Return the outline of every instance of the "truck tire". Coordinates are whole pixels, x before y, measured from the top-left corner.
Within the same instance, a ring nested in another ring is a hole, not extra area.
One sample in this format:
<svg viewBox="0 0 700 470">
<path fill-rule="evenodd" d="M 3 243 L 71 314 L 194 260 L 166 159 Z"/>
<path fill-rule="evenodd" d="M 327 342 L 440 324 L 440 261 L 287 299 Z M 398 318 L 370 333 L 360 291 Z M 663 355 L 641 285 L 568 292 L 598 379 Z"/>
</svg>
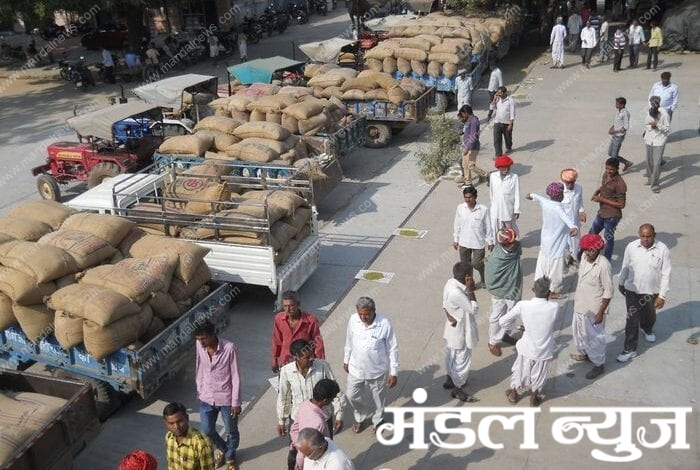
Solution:
<svg viewBox="0 0 700 470">
<path fill-rule="evenodd" d="M 448 106 L 448 97 L 444 93 L 440 92 L 435 92 L 435 100 L 433 106 L 429 108 L 429 112 L 435 114 L 444 114 Z"/>
<path fill-rule="evenodd" d="M 123 398 L 125 395 L 115 390 L 106 382 L 94 378 L 68 372 L 62 369 L 54 369 L 51 374 L 57 378 L 75 380 L 92 386 L 94 394 L 98 419 L 103 422 L 123 405 Z"/>
<path fill-rule="evenodd" d="M 60 191 L 59 184 L 53 176 L 45 174 L 40 174 L 37 179 L 37 188 L 39 193 L 43 199 L 47 200 L 60 201 Z"/>
<path fill-rule="evenodd" d="M 382 148 L 387 146 L 391 139 L 392 135 L 390 127 L 385 124 L 381 124 L 372 122 L 367 123 L 366 130 L 365 129 L 366 137 L 365 146 L 371 148 Z"/>
<path fill-rule="evenodd" d="M 98 185 L 106 179 L 119 175 L 121 171 L 118 165 L 112 162 L 99 162 L 88 172 L 87 183 L 88 188 L 92 188 Z"/>
</svg>

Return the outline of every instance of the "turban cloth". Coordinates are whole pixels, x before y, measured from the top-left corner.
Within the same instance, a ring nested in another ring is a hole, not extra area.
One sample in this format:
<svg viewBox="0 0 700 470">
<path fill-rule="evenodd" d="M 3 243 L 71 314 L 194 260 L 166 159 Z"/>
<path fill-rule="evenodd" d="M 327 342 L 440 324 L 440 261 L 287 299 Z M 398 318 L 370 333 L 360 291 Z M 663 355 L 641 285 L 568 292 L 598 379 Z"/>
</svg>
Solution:
<svg viewBox="0 0 700 470">
<path fill-rule="evenodd" d="M 571 183 L 576 181 L 578 176 L 578 172 L 574 169 L 568 168 L 569 169 L 564 169 L 561 173 L 561 180 L 565 182 L 566 183 Z"/>
<path fill-rule="evenodd" d="M 509 156 L 505 155 L 499 155 L 495 160 L 494 164 L 496 168 L 507 167 L 511 166 L 513 163 L 513 161 Z"/>
<path fill-rule="evenodd" d="M 547 186 L 546 193 L 550 198 L 554 199 L 558 199 L 563 197 L 564 185 L 560 182 L 552 182 Z"/>
<path fill-rule="evenodd" d="M 152 455 L 140 450 L 135 450 L 122 459 L 117 470 L 157 470 L 157 461 Z"/>
<path fill-rule="evenodd" d="M 579 244 L 582 250 L 600 250 L 604 248 L 605 242 L 601 236 L 597 234 L 586 234 L 580 239 Z"/>
<path fill-rule="evenodd" d="M 499 244 L 506 244 L 513 243 L 516 239 L 517 235 L 514 229 L 510 227 L 505 227 L 500 229 L 499 229 L 496 235 L 496 238 Z"/>
</svg>

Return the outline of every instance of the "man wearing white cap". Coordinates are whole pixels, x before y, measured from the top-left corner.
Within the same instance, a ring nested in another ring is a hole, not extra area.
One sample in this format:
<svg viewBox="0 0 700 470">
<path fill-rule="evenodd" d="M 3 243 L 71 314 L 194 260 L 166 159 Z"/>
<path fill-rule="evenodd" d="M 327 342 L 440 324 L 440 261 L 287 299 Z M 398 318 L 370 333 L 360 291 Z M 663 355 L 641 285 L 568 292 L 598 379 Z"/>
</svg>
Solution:
<svg viewBox="0 0 700 470">
<path fill-rule="evenodd" d="M 456 89 L 457 105 L 457 109 L 460 110 L 462 106 L 471 104 L 471 98 L 473 87 L 471 76 L 467 75 L 467 69 L 459 69 L 458 74 L 455 81 Z"/>
<path fill-rule="evenodd" d="M 557 17 L 556 24 L 552 29 L 550 37 L 550 44 L 553 64 L 550 68 L 563 68 L 564 62 L 564 42 L 567 36 L 566 28 L 563 24 L 562 17 Z"/>
</svg>

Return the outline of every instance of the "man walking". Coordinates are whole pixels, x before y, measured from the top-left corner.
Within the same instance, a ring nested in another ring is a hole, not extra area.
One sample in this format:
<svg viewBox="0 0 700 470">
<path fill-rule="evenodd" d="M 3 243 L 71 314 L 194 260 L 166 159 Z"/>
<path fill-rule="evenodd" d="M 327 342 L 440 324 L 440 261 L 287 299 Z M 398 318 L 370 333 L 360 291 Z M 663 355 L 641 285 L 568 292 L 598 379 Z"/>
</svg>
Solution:
<svg viewBox="0 0 700 470">
<path fill-rule="evenodd" d="M 484 205 L 477 203 L 478 191 L 472 186 L 466 186 L 463 190 L 464 203 L 459 204 L 456 210 L 453 227 L 453 248 L 458 250 L 461 262 L 470 265 L 480 273 L 480 282 L 485 283 L 484 272 L 484 263 L 486 247 L 491 251 L 494 245 L 489 212 L 488 208 Z"/>
<path fill-rule="evenodd" d="M 542 223 L 540 237 L 540 248 L 535 271 L 535 279 L 546 277 L 551 280 L 550 289 L 550 298 L 556 299 L 560 298 L 565 264 L 564 257 L 569 244 L 568 239 L 577 235 L 578 231 L 577 227 L 565 213 L 561 203 L 563 199 L 564 185 L 557 181 L 549 184 L 546 190 L 549 200 L 535 193 L 528 194 L 525 198 L 536 201 L 542 208 Z"/>
<path fill-rule="evenodd" d="M 613 41 L 613 54 L 614 52 L 613 71 L 618 72 L 623 69 L 621 66 L 625 47 L 626 45 L 626 36 L 622 30 L 622 26 L 618 25 L 614 34 Z"/>
<path fill-rule="evenodd" d="M 519 180 L 519 176 L 511 171 L 513 161 L 508 155 L 500 155 L 494 160 L 494 165 L 498 171 L 491 173 L 489 181 L 491 206 L 490 213 L 492 228 L 492 233 L 496 233 L 504 225 L 513 228 L 517 235 L 518 231 L 516 222 L 520 214 L 520 207 L 519 203 L 520 199 Z"/>
<path fill-rule="evenodd" d="M 479 138 L 480 132 L 480 123 L 478 118 L 473 113 L 472 107 L 468 105 L 464 105 L 459 109 L 458 116 L 459 120 L 464 124 L 462 135 L 462 159 L 461 163 L 462 171 L 462 176 L 455 179 L 458 184 L 463 184 L 470 185 L 472 180 L 472 172 L 476 173 L 479 179 L 479 183 L 487 180 L 488 176 L 487 172 L 476 165 L 476 161 L 480 148 L 480 142 Z"/>
<path fill-rule="evenodd" d="M 639 239 L 628 244 L 625 250 L 621 270 L 618 276 L 619 290 L 625 297 L 627 310 L 624 349 L 617 357 L 617 362 L 626 362 L 635 357 L 638 343 L 639 330 L 641 326 L 646 342 L 653 343 L 657 340 L 653 330 L 656 320 L 656 311 L 664 307 L 670 286 L 671 263 L 669 249 L 664 243 L 655 240 L 655 227 L 650 224 L 642 224 L 639 229 Z"/>
<path fill-rule="evenodd" d="M 612 158 L 607 158 L 605 165 L 605 171 L 602 177 L 602 183 L 600 188 L 595 191 L 591 199 L 594 202 L 599 203 L 599 210 L 588 233 L 599 234 L 602 230 L 604 233 L 603 237 L 606 243 L 604 252 L 604 256 L 610 261 L 612 256 L 614 245 L 614 236 L 616 228 L 622 216 L 622 210 L 626 204 L 626 193 L 627 189 L 626 184 L 619 174 L 619 160 Z"/>
<path fill-rule="evenodd" d="M 629 28 L 628 34 L 630 47 L 630 51 L 629 62 L 630 68 L 636 68 L 638 65 L 640 48 L 642 43 L 645 42 L 645 37 L 643 29 L 639 22 L 639 20 L 635 18 Z"/>
<path fill-rule="evenodd" d="M 216 460 L 216 468 L 224 464 L 224 458 L 228 470 L 237 470 L 236 453 L 240 439 L 238 427 L 238 417 L 241 411 L 240 392 L 240 378 L 238 362 L 238 352 L 234 343 L 217 337 L 214 325 L 210 321 L 205 321 L 195 328 L 194 335 L 196 342 L 196 382 L 198 398 L 200 402 L 200 416 L 202 433 L 209 437 L 212 443 L 219 451 Z M 226 435 L 226 440 L 222 439 L 216 429 L 216 423 L 219 413 L 223 419 Z"/>
<path fill-rule="evenodd" d="M 102 52 L 102 61 L 104 68 L 104 83 L 115 83 L 114 72 L 114 62 L 110 51 L 105 47 L 103 47 Z"/>
<path fill-rule="evenodd" d="M 472 274 L 472 268 L 468 263 L 460 262 L 453 265 L 453 278 L 447 281 L 443 290 L 443 299 L 442 306 L 446 316 L 446 321 L 443 336 L 446 342 L 445 355 L 445 362 L 447 377 L 443 387 L 451 390 L 452 397 L 464 402 L 473 402 L 478 401 L 473 397 L 469 396 L 463 388 L 466 387 L 471 361 L 472 353 L 478 342 L 478 333 L 476 321 L 478 306 L 474 292 L 474 282 Z"/>
<path fill-rule="evenodd" d="M 574 10 L 572 14 L 569 16 L 567 25 L 569 33 L 569 50 L 575 53 L 578 49 L 578 42 L 581 28 L 583 23 L 581 17 L 578 12 Z"/>
<path fill-rule="evenodd" d="M 597 44 L 597 37 L 595 29 L 592 26 L 589 20 L 585 25 L 580 34 L 582 46 L 582 64 L 589 68 L 591 67 L 590 63 L 593 53 L 593 51 Z"/>
<path fill-rule="evenodd" d="M 566 29 L 562 22 L 562 18 L 558 17 L 555 25 L 552 29 L 550 36 L 550 43 L 552 60 L 553 64 L 550 68 L 563 68 L 564 64 L 564 42 L 567 34 Z"/>
<path fill-rule="evenodd" d="M 472 80 L 470 75 L 467 75 L 467 70 L 462 68 L 458 70 L 457 76 L 455 80 L 456 93 L 457 97 L 457 109 L 461 110 L 464 105 L 470 105 L 473 88 Z"/>
<path fill-rule="evenodd" d="M 569 257 L 566 261 L 566 266 L 577 265 L 578 254 L 579 250 L 578 244 L 580 231 L 581 224 L 586 222 L 587 217 L 585 211 L 583 203 L 582 189 L 581 185 L 577 182 L 578 173 L 574 168 L 563 169 L 560 175 L 561 180 L 564 184 L 564 190 L 562 202 L 562 206 L 567 216 L 576 227 L 579 232 L 576 236 L 568 238 L 568 247 Z"/>
<path fill-rule="evenodd" d="M 618 97 L 615 101 L 616 113 L 613 120 L 613 125 L 609 128 L 608 133 L 611 137 L 611 141 L 609 146 L 608 153 L 609 157 L 614 158 L 623 164 L 623 172 L 627 171 L 633 164 L 632 162 L 619 155 L 620 149 L 629 128 L 630 114 L 626 107 L 626 99 L 623 97 Z"/>
<path fill-rule="evenodd" d="M 661 80 L 653 85 L 649 94 L 649 101 L 654 96 L 660 97 L 660 107 L 666 110 L 669 117 L 669 121 L 671 121 L 674 112 L 678 104 L 678 87 L 675 83 L 671 83 L 671 72 L 663 72 L 661 75 Z"/>
<path fill-rule="evenodd" d="M 660 47 L 663 45 L 663 35 L 661 29 L 656 21 L 651 21 L 651 25 L 650 38 L 647 44 L 648 50 L 646 69 L 650 69 L 653 65 L 653 70 L 656 71 L 658 63 L 658 55 Z"/>
<path fill-rule="evenodd" d="M 489 96 L 489 103 L 493 101 L 493 97 L 495 96 L 496 90 L 500 87 L 504 86 L 502 72 L 498 66 L 495 61 L 491 60 L 490 65 L 490 72 L 488 88 Z M 491 118 L 491 112 L 488 113 L 487 120 Z"/>
<path fill-rule="evenodd" d="M 572 332 L 578 352 L 571 355 L 571 359 L 578 362 L 589 361 L 593 364 L 593 368 L 584 376 L 590 380 L 595 379 L 603 373 L 606 354 L 605 317 L 613 292 L 614 287 L 610 262 L 599 254 L 605 245 L 604 239 L 596 234 L 588 234 L 580 239 L 580 246 L 583 253 L 578 272 L 578 280 L 574 300 L 574 312 L 572 326 Z"/>
<path fill-rule="evenodd" d="M 376 305 L 371 297 L 360 297 L 356 305 L 357 314 L 351 316 L 348 323 L 344 353 L 344 369 L 348 374 L 346 395 L 352 407 L 355 421 L 352 428 L 355 433 L 363 432 L 365 422 L 371 418 L 374 433 L 382 423 L 386 399 L 387 387 L 392 388 L 396 385 L 399 365 L 398 343 L 391 323 L 387 317 L 376 313 Z M 372 405 L 367 402 L 367 394 L 371 395 Z"/>
<path fill-rule="evenodd" d="M 515 103 L 511 96 L 509 96 L 506 87 L 500 86 L 497 90 L 489 109 L 495 112 L 494 126 L 493 130 L 494 148 L 496 157 L 503 154 L 502 147 L 502 140 L 505 140 L 506 149 L 506 153 L 512 153 L 512 135 L 515 116 Z"/>
<path fill-rule="evenodd" d="M 660 192 L 659 180 L 660 168 L 667 139 L 670 132 L 670 117 L 665 109 L 660 106 L 661 100 L 659 96 L 653 96 L 650 100 L 650 108 L 648 114 L 645 119 L 645 131 L 643 137 L 646 149 L 646 153 L 647 173 L 648 179 L 645 184 L 651 186 L 651 189 L 655 194 Z"/>
<path fill-rule="evenodd" d="M 512 371 L 510 387 L 506 392 L 506 397 L 511 404 L 515 404 L 519 401 L 518 390 L 531 388 L 530 406 L 539 406 L 542 400 L 540 394 L 545 384 L 554 353 L 555 344 L 553 331 L 558 309 L 558 303 L 548 300 L 550 283 L 549 279 L 545 277 L 536 279 L 533 289 L 535 295 L 533 299 L 519 302 L 505 315 L 499 320 L 502 325 L 508 324 L 520 315 L 525 330 L 521 338 L 516 345 L 517 355 Z"/>
<path fill-rule="evenodd" d="M 293 342 L 301 339 L 310 342 L 316 358 L 325 359 L 325 350 L 318 319 L 312 314 L 301 311 L 299 295 L 293 291 L 285 291 L 282 296 L 282 310 L 276 314 L 273 320 L 272 343 L 271 349 L 272 355 L 272 369 L 276 374 L 281 367 L 290 362 L 293 358 L 290 352 L 290 347 Z"/>
<path fill-rule="evenodd" d="M 501 326 L 500 320 L 521 298 L 522 292 L 523 275 L 520 260 L 522 253 L 520 242 L 516 240 L 517 236 L 515 230 L 507 226 L 498 231 L 496 237 L 498 244 L 489 257 L 486 264 L 486 287 L 491 296 L 491 310 L 489 318 L 489 351 L 495 356 L 502 356 L 501 342 L 513 345 L 517 342 L 510 334 L 514 325 L 510 323 Z"/>
<path fill-rule="evenodd" d="M 607 62 L 611 46 L 608 41 L 609 37 L 609 24 L 606 17 L 603 15 L 601 15 L 601 23 L 599 32 L 600 56 L 600 60 L 603 62 Z"/>
<path fill-rule="evenodd" d="M 186 407 L 182 404 L 173 402 L 166 405 L 163 411 L 163 417 L 168 431 L 165 435 L 167 470 L 212 470 L 216 468 L 211 444 L 209 440 L 203 433 L 189 426 L 189 419 Z"/>
</svg>

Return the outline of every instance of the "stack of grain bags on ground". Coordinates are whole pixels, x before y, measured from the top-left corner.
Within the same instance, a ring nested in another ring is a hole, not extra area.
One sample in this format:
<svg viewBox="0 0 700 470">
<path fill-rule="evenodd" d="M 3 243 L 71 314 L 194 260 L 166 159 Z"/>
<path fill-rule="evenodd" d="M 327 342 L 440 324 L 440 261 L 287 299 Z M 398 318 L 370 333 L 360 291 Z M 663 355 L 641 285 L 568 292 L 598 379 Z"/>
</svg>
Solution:
<svg viewBox="0 0 700 470">
<path fill-rule="evenodd" d="M 389 39 L 381 42 L 375 47 L 366 52 L 365 57 L 366 67 L 371 70 L 386 72 L 398 77 L 408 76 L 437 79 L 443 76 L 453 80 L 460 68 L 470 69 L 470 56 L 483 54 L 490 50 L 492 46 L 511 34 L 517 20 L 514 15 L 495 18 L 445 16 L 441 13 L 435 13 L 398 24 L 390 28 L 388 33 Z"/>
<path fill-rule="evenodd" d="M 67 400 L 57 397 L 31 392 L 17 392 L 3 389 L 0 393 L 0 467 L 5 468 L 4 464 L 9 464 L 9 459 L 16 450 L 25 444 L 34 434 L 45 426 L 65 404 Z"/>
<path fill-rule="evenodd" d="M 83 343 L 90 354 L 99 359 L 140 339 L 147 341 L 163 329 L 165 323 L 178 317 L 190 307 L 192 300 L 211 278 L 203 259 L 208 251 L 194 244 L 147 234 L 136 228 L 134 222 L 114 216 L 82 213 L 73 214 L 69 208 L 53 201 L 29 201 L 16 206 L 0 222 L 0 330 L 17 323 L 30 341 L 37 342 L 53 334 L 64 349 Z"/>
</svg>

